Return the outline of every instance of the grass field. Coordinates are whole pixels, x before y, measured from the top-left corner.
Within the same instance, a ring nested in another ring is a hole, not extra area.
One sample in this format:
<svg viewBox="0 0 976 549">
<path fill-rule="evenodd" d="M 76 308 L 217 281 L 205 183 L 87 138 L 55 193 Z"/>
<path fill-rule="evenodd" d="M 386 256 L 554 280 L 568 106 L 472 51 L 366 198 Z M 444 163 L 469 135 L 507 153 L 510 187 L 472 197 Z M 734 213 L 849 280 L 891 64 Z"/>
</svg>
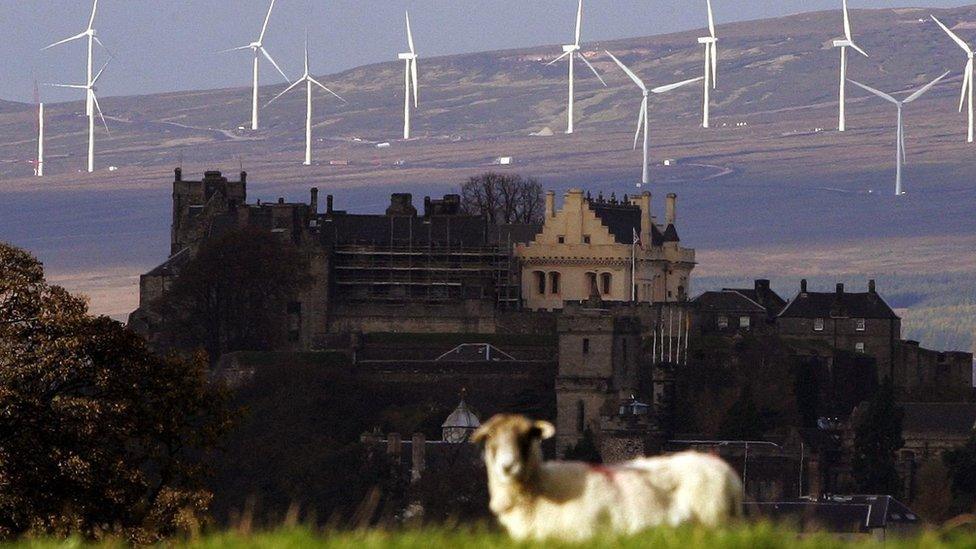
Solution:
<svg viewBox="0 0 976 549">
<path fill-rule="evenodd" d="M 926 532 L 910 539 L 890 539 L 886 542 L 869 539 L 843 540 L 828 535 L 814 535 L 801 538 L 793 533 L 761 525 L 716 531 L 689 529 L 661 529 L 630 537 L 605 537 L 583 544 L 547 543 L 515 543 L 502 533 L 462 529 L 458 530 L 417 530 L 397 532 L 373 530 L 339 533 L 326 533 L 298 528 L 256 533 L 224 532 L 207 535 L 188 540 L 169 542 L 165 546 L 205 549 L 231 547 L 275 548 L 306 548 L 310 547 L 362 549 L 371 548 L 511 548 L 552 547 L 661 548 L 756 549 L 786 547 L 827 549 L 834 548 L 976 548 L 976 534 Z M 125 545 L 118 542 L 90 544 L 75 540 L 36 539 L 0 546 L 43 548 L 121 547 Z"/>
</svg>

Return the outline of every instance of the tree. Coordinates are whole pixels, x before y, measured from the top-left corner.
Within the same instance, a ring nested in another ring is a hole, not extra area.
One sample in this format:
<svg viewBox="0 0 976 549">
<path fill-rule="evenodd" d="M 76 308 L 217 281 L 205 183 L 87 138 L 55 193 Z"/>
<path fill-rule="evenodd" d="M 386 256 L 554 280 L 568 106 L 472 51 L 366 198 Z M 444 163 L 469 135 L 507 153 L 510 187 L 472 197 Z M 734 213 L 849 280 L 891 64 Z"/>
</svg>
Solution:
<svg viewBox="0 0 976 549">
<path fill-rule="evenodd" d="M 45 282 L 41 263 L 25 252 L 0 243 L 0 538 L 11 538 L 29 533 L 76 534 L 91 537 L 106 535 L 123 536 L 137 543 L 150 543 L 182 530 L 193 530 L 205 519 L 211 495 L 204 485 L 205 470 L 198 458 L 212 447 L 230 422 L 223 393 L 207 382 L 207 361 L 157 357 L 150 352 L 141 338 L 109 318 L 89 316 L 85 300 Z"/>
<path fill-rule="evenodd" d="M 853 454 L 853 476 L 859 490 L 865 493 L 899 495 L 902 485 L 896 467 L 896 453 L 904 444 L 902 437 L 903 410 L 895 403 L 893 382 L 890 377 L 885 379 L 863 412 L 855 419 L 856 423 Z"/>
<path fill-rule="evenodd" d="M 764 422 L 754 397 L 751 385 L 747 384 L 743 388 L 738 399 L 728 411 L 719 431 L 719 438 L 725 440 L 760 440 L 764 434 Z"/>
<path fill-rule="evenodd" d="M 544 199 L 541 185 L 533 178 L 526 179 L 519 175 L 512 175 L 489 172 L 478 176 L 472 177 L 461 186 L 462 210 L 471 215 L 481 215 L 494 224 L 533 223 L 537 224 L 543 222 Z"/>
<path fill-rule="evenodd" d="M 959 513 L 969 513 L 976 512 L 976 434 L 969 438 L 966 444 L 961 447 L 948 451 L 944 456 L 944 462 L 950 473 L 951 485 L 951 490 L 953 498 L 953 511 Z"/>
<path fill-rule="evenodd" d="M 171 290 L 163 298 L 162 309 L 167 331 L 176 347 L 184 349 L 204 348 L 212 362 L 227 352 L 246 350 L 261 351 L 279 349 L 287 335 L 287 303 L 310 283 L 307 261 L 293 244 L 266 230 L 245 227 L 206 242 L 182 270 Z"/>
<path fill-rule="evenodd" d="M 917 480 L 917 494 L 912 506 L 928 523 L 938 524 L 950 517 L 953 500 L 949 475 L 949 471 L 940 459 L 930 459 L 923 462 L 919 468 Z"/>
</svg>

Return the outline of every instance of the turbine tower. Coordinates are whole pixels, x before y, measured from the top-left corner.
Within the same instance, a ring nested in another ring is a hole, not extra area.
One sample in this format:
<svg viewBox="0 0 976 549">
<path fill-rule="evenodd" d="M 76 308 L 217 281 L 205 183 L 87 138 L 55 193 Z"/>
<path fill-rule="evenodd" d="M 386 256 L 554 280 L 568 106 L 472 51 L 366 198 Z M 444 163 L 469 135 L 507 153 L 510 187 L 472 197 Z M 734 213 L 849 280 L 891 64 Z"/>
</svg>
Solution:
<svg viewBox="0 0 976 549">
<path fill-rule="evenodd" d="M 35 175 L 39 177 L 43 177 L 44 159 L 44 103 L 38 103 L 38 142 Z"/>
<path fill-rule="evenodd" d="M 98 0 L 94 0 L 89 22 L 86 30 L 76 35 L 51 44 L 41 50 L 45 50 L 80 39 L 87 39 L 86 85 L 59 86 L 63 87 L 69 87 L 87 90 L 86 95 L 86 114 L 89 119 L 88 163 L 87 172 L 94 172 L 94 149 L 95 105 L 97 101 L 94 94 L 94 84 L 98 77 L 93 75 L 94 47 L 96 43 L 107 51 L 107 49 L 97 36 L 97 32 L 94 28 L 94 23 L 97 11 Z M 101 111 L 99 107 L 99 114 L 101 117 Z"/>
<path fill-rule="evenodd" d="M 706 77 L 700 77 L 676 83 L 658 87 L 649 90 L 641 79 L 629 68 L 610 52 L 605 51 L 613 60 L 641 90 L 643 96 L 639 113 L 636 133 L 634 139 L 634 149 L 636 150 L 641 133 L 643 133 L 643 163 L 641 183 L 637 185 L 638 188 L 649 183 L 649 130 L 648 113 L 649 93 L 660 94 L 700 81 Z"/>
<path fill-rule="evenodd" d="M 897 109 L 896 161 L 896 180 L 895 195 L 900 196 L 905 194 L 902 184 L 902 175 L 903 165 L 906 161 L 906 157 L 904 137 L 903 114 L 903 106 L 916 100 L 928 91 L 940 81 L 946 77 L 950 73 L 948 71 L 916 91 L 904 100 L 900 101 L 890 95 L 853 80 L 850 80 L 850 82 L 879 97 L 896 105 Z"/>
<path fill-rule="evenodd" d="M 253 53 L 253 80 L 252 103 L 252 116 L 251 129 L 256 131 L 259 127 L 259 114 L 258 110 L 259 94 L 259 59 L 263 55 L 286 80 L 291 83 L 290 79 L 285 74 L 273 58 L 264 47 L 264 40 L 269 22 L 276 0 L 272 0 L 259 36 L 257 40 L 247 45 L 229 49 L 223 52 L 237 51 L 250 49 Z"/>
<path fill-rule="evenodd" d="M 699 37 L 698 42 L 704 46 L 704 86 L 703 111 L 702 128 L 710 128 L 710 90 L 715 89 L 717 85 L 717 39 L 711 0 L 706 0 L 707 4 L 709 37 Z"/>
<path fill-rule="evenodd" d="M 847 71 L 847 49 L 852 48 L 865 57 L 869 55 L 853 41 L 851 26 L 847 3 L 847 0 L 843 0 L 843 14 L 844 38 L 840 40 L 834 40 L 832 45 L 836 48 L 840 48 L 840 81 L 839 104 L 839 119 L 838 130 L 842 132 L 846 131 L 846 93 Z"/>
<path fill-rule="evenodd" d="M 562 46 L 563 54 L 545 65 L 550 66 L 564 58 L 568 57 L 569 65 L 569 75 L 568 80 L 569 86 L 567 115 L 568 119 L 566 134 L 570 134 L 574 133 L 574 86 L 575 72 L 574 60 L 578 56 L 602 83 L 606 88 L 606 83 L 595 69 L 580 51 L 583 0 L 579 0 L 576 22 L 575 35 L 575 43 Z"/>
<path fill-rule="evenodd" d="M 319 82 L 310 75 L 308 56 L 308 41 L 306 33 L 304 56 L 304 72 L 301 78 L 297 80 L 267 103 L 265 106 L 269 105 L 302 83 L 306 83 L 306 136 L 305 159 L 303 164 L 307 166 L 311 165 L 312 141 L 312 89 L 313 84 L 319 87 L 344 102 L 346 101 L 330 89 Z"/>
<path fill-rule="evenodd" d="M 970 46 L 935 17 L 931 16 L 934 21 L 965 51 L 968 57 L 968 61 L 965 68 L 962 88 L 959 105 L 959 111 L 961 112 L 968 96 L 968 143 L 974 142 L 974 106 L 973 102 L 974 96 L 973 84 L 974 62 L 974 52 Z"/>
<path fill-rule="evenodd" d="M 410 22 L 409 13 L 406 11 L 406 26 L 409 52 L 398 54 L 398 59 L 405 61 L 404 91 L 405 95 L 404 104 L 404 127 L 403 136 L 404 140 L 409 140 L 411 131 L 410 121 L 411 111 L 411 96 L 413 100 L 414 109 L 419 107 L 418 59 L 415 48 Z"/>
</svg>

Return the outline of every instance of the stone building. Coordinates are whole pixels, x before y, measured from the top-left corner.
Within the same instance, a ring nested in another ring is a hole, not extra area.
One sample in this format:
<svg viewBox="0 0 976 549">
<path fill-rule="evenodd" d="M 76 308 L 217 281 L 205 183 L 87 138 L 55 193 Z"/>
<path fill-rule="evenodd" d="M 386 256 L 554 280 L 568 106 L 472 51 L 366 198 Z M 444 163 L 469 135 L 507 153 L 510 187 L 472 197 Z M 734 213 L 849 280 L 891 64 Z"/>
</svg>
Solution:
<svg viewBox="0 0 976 549">
<path fill-rule="evenodd" d="M 755 280 L 755 286 L 751 289 L 724 289 L 720 291 L 704 292 L 693 300 L 696 306 L 697 320 L 702 334 L 722 334 L 726 335 L 752 332 L 767 333 L 775 331 L 775 318 L 788 303 L 771 289 L 769 280 Z"/>
<path fill-rule="evenodd" d="M 675 227 L 676 195 L 667 195 L 665 225 L 658 225 L 651 211 L 651 194 L 647 192 L 623 201 L 615 199 L 591 198 L 578 189 L 571 189 L 565 196 L 561 211 L 556 211 L 554 192 L 546 195 L 545 221 L 541 232 L 528 242 L 516 245 L 516 253 L 522 264 L 522 295 L 524 306 L 531 310 L 554 310 L 562 308 L 566 302 L 587 300 L 593 295 L 606 301 L 649 303 L 686 301 L 691 285 L 691 272 L 695 264 L 695 250 L 682 247 Z"/>
</svg>

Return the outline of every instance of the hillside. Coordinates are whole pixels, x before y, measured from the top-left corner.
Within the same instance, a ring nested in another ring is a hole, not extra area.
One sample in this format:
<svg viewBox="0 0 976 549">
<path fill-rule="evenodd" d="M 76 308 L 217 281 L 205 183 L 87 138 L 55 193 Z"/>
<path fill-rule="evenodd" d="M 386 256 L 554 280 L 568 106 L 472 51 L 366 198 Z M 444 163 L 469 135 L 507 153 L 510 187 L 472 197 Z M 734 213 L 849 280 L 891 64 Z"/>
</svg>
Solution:
<svg viewBox="0 0 976 549">
<path fill-rule="evenodd" d="M 105 310 L 118 313 L 133 305 L 134 276 L 164 258 L 167 250 L 171 169 L 181 162 L 188 177 L 215 168 L 235 172 L 241 164 L 251 173 L 251 197 L 303 199 L 312 184 L 337 195 L 337 206 L 359 210 L 380 210 L 392 189 L 434 194 L 452 189 L 467 176 L 489 169 L 497 156 L 515 156 L 514 170 L 539 178 L 550 189 L 578 186 L 620 194 L 633 191 L 641 159 L 631 148 L 640 94 L 602 51 L 611 50 L 654 86 L 693 77 L 701 73 L 699 31 L 584 44 L 584 52 L 609 82 L 606 89 L 582 66 L 577 82 L 577 135 L 565 136 L 565 64 L 543 66 L 560 52 L 558 45 L 421 60 L 421 106 L 414 119 L 415 140 L 397 141 L 402 122 L 402 65 L 393 61 L 317 78 L 350 101 L 346 105 L 319 93 L 315 97 L 315 166 L 302 167 L 304 96 L 296 92 L 262 111 L 263 129 L 255 133 L 236 131 L 249 117 L 249 90 L 231 89 L 100 99 L 112 132 L 98 131 L 98 173 L 77 174 L 84 163 L 86 131 L 83 101 L 48 106 L 46 179 L 30 178 L 35 141 L 32 108 L 0 105 L 0 224 L 0 237 L 34 250 L 74 288 L 90 291 Z M 793 264 L 815 269 L 804 250 L 859 246 L 890 252 L 885 264 L 858 267 L 859 275 L 898 274 L 921 247 L 939 258 L 959 251 L 945 242 L 976 238 L 972 146 L 965 143 L 965 120 L 955 109 L 966 55 L 927 18 L 930 10 L 853 10 L 855 36 L 872 58 L 851 57 L 850 76 L 888 92 L 908 91 L 951 68 L 952 76 L 906 110 L 909 195 L 896 199 L 893 195 L 894 108 L 851 89 L 847 134 L 835 133 L 838 55 L 829 42 L 842 33 L 839 10 L 719 26 L 719 88 L 714 97 L 712 130 L 699 129 L 700 89 L 691 88 L 651 99 L 652 159 L 676 158 L 677 167 L 653 166 L 653 193 L 679 192 L 680 230 L 686 243 L 700 249 L 703 263 L 711 251 L 727 253 L 773 250 L 792 253 Z M 976 38 L 976 6 L 933 12 L 967 39 Z M 739 262 L 728 273 L 747 277 L 764 270 L 753 262 Z M 976 272 L 976 259 L 951 262 L 961 272 Z M 265 102 L 284 88 L 277 84 L 261 90 Z M 247 71 L 247 56 L 227 58 Z M 555 132 L 550 138 L 529 136 L 546 128 Z M 349 161 L 349 166 L 329 166 L 329 160 Z M 937 259 L 923 268 L 939 272 Z"/>
</svg>

